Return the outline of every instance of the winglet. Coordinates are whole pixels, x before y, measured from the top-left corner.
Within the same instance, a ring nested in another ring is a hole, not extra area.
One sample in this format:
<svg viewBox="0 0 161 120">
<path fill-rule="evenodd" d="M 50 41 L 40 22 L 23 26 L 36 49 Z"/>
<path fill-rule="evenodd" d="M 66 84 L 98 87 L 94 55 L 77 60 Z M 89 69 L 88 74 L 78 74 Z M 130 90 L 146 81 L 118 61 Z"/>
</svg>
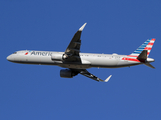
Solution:
<svg viewBox="0 0 161 120">
<path fill-rule="evenodd" d="M 111 75 L 103 82 L 108 82 L 112 75 Z"/>
<path fill-rule="evenodd" d="M 83 23 L 85 24 L 83 25 L 79 28 L 79 31 L 83 31 L 83 30 L 87 23 Z"/>
</svg>

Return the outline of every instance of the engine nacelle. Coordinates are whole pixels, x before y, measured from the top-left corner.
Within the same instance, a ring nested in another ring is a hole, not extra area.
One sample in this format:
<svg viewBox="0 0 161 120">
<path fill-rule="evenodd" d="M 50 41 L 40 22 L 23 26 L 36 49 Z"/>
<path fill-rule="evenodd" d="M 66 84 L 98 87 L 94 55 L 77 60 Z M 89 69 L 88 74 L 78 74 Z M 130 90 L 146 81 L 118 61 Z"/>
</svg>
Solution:
<svg viewBox="0 0 161 120">
<path fill-rule="evenodd" d="M 76 75 L 78 74 L 78 73 L 71 71 L 73 70 L 67 69 L 63 69 L 61 70 L 60 71 L 60 77 L 67 78 L 71 78 Z"/>
<path fill-rule="evenodd" d="M 63 59 L 62 58 L 62 54 L 58 54 L 60 53 L 56 54 L 53 54 L 51 57 L 52 60 L 58 61 L 62 61 Z"/>
</svg>

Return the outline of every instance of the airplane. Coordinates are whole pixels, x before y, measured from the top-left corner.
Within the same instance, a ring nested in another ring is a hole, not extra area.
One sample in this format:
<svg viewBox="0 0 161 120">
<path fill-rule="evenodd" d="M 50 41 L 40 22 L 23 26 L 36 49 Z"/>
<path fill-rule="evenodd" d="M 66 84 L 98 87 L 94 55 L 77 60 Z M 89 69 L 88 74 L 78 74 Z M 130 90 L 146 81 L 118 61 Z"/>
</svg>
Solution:
<svg viewBox="0 0 161 120">
<path fill-rule="evenodd" d="M 153 38 L 146 41 L 137 49 L 132 53 L 129 55 L 119 55 L 115 53 L 113 54 L 105 54 L 85 53 L 80 53 L 81 40 L 80 40 L 82 32 L 87 23 L 84 23 L 75 34 L 69 44 L 65 51 L 65 52 L 45 51 L 27 50 L 23 50 L 15 52 L 7 57 L 7 60 L 11 62 L 18 63 L 27 64 L 48 65 L 56 65 L 65 68 L 60 70 L 60 77 L 67 78 L 72 78 L 77 75 L 80 74 L 97 81 L 106 82 L 108 82 L 112 75 L 106 78 L 108 79 L 103 80 L 99 78 L 87 71 L 88 68 L 96 67 L 99 68 L 112 68 L 129 67 L 131 66 L 143 64 L 149 67 L 154 68 L 150 63 L 155 61 L 154 60 L 154 59 L 148 57 L 155 41 L 155 39 Z"/>
</svg>

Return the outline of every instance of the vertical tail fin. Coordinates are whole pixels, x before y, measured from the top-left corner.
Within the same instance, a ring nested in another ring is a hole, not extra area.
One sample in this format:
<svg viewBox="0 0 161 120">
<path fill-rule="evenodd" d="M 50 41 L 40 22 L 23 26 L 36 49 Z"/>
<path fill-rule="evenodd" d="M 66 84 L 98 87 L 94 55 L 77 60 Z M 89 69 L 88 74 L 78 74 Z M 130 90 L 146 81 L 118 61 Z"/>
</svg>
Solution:
<svg viewBox="0 0 161 120">
<path fill-rule="evenodd" d="M 155 39 L 153 38 L 151 39 L 149 39 L 146 41 L 137 49 L 131 54 L 129 55 L 133 56 L 137 56 L 136 57 L 140 55 L 144 49 L 145 50 L 147 51 L 147 57 L 148 57 L 152 48 L 155 41 Z"/>
</svg>

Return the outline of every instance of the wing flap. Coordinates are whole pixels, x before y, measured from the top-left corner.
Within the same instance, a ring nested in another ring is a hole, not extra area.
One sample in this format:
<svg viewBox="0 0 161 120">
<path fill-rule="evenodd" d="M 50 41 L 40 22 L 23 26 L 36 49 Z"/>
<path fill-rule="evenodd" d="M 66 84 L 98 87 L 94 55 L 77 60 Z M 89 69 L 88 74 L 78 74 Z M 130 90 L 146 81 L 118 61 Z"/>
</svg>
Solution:
<svg viewBox="0 0 161 120">
<path fill-rule="evenodd" d="M 112 75 L 111 75 L 105 80 L 103 80 L 94 75 L 90 73 L 85 69 L 83 70 L 82 71 L 81 69 L 80 74 L 92 79 L 97 81 L 100 82 L 98 81 L 104 82 L 108 82 Z"/>
</svg>

